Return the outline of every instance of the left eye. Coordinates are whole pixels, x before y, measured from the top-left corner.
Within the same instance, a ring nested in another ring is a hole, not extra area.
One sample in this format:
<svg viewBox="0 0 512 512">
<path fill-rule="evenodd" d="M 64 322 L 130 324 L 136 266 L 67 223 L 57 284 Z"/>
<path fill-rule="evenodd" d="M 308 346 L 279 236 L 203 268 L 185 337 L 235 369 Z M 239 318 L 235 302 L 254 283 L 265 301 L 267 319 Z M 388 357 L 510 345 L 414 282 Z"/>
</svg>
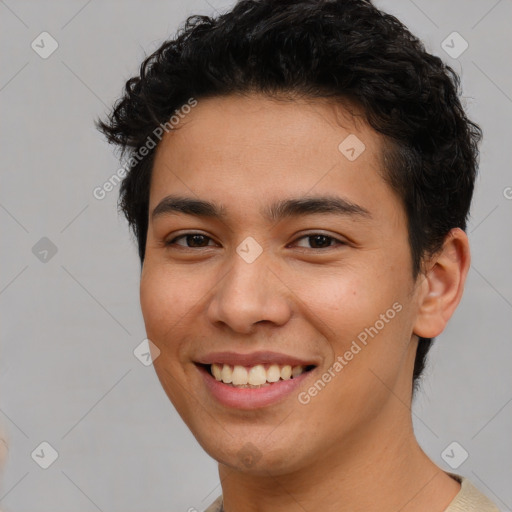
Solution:
<svg viewBox="0 0 512 512">
<path fill-rule="evenodd" d="M 323 234 L 317 233 L 319 234 L 311 234 L 301 237 L 296 240 L 307 240 L 307 244 L 308 243 L 314 246 L 307 248 L 318 249 L 327 248 L 332 246 L 331 242 L 335 242 L 339 245 L 344 245 L 344 242 L 333 237 Z M 304 245 L 300 247 L 305 247 Z"/>
</svg>

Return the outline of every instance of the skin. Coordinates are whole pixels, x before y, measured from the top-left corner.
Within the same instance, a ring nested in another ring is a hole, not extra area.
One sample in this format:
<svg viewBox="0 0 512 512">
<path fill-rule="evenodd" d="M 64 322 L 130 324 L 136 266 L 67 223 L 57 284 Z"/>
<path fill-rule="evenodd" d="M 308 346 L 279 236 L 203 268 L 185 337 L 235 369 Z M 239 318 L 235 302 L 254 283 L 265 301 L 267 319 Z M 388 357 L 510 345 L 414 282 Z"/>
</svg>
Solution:
<svg viewBox="0 0 512 512">
<path fill-rule="evenodd" d="M 140 291 L 141 305 L 148 336 L 161 352 L 153 364 L 164 390 L 202 447 L 218 462 L 226 512 L 247 511 L 444 511 L 461 486 L 433 463 L 421 449 L 414 436 L 410 411 L 413 364 L 419 336 L 432 337 L 441 333 L 460 300 L 469 264 L 468 239 L 462 230 L 452 229 L 441 251 L 425 263 L 425 271 L 413 281 L 406 217 L 399 198 L 381 177 L 384 140 L 359 117 L 353 117 L 344 107 L 325 100 L 280 101 L 257 94 L 201 99 L 175 130 L 165 135 L 156 152 L 150 192 L 150 218 Z M 317 367 L 307 375 L 298 391 L 307 391 L 366 328 L 371 326 L 397 302 L 403 307 L 306 406 L 298 402 L 296 392 L 280 403 L 256 410 L 243 411 L 222 406 L 210 395 L 194 362 L 206 352 L 271 350 L 315 361 Z M 368 217 L 323 213 L 271 221 L 261 215 L 262 208 L 279 199 L 327 194 L 345 198 L 369 211 Z M 161 200 L 172 193 L 223 204 L 227 216 L 221 220 L 182 214 L 151 215 Z M 337 147 L 351 133 L 365 143 L 366 150 L 354 161 L 349 161 Z M 235 250 L 250 235 L 260 244 L 264 252 L 249 265 Z M 199 245 L 175 238 L 188 232 L 205 234 Z M 319 233 L 332 237 L 319 246 L 305 236 Z M 249 465 L 243 455 L 249 449 L 254 461 Z"/>
</svg>

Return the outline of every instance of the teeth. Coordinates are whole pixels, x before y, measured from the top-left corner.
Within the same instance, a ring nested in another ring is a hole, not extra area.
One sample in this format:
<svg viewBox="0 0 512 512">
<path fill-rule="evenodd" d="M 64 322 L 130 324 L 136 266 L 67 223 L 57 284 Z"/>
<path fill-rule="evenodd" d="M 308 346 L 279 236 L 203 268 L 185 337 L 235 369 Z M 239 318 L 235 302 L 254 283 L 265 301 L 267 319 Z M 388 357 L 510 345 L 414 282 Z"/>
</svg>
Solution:
<svg viewBox="0 0 512 512">
<path fill-rule="evenodd" d="M 266 373 L 266 380 L 269 382 L 278 382 L 281 377 L 281 370 L 278 365 L 275 364 L 270 366 Z"/>
<path fill-rule="evenodd" d="M 232 381 L 232 371 L 230 367 L 226 365 L 223 365 L 221 372 L 221 380 L 225 383 L 231 383 Z"/>
<path fill-rule="evenodd" d="M 219 381 L 222 380 L 222 371 L 219 365 L 215 364 L 214 364 L 212 365 L 211 366 L 211 370 L 212 374 L 215 378 L 215 379 Z"/>
<path fill-rule="evenodd" d="M 262 365 L 257 365 L 250 368 L 248 374 L 248 378 L 247 383 L 253 385 L 261 385 L 265 383 L 267 379 L 267 373 L 265 369 Z"/>
<path fill-rule="evenodd" d="M 304 369 L 302 366 L 294 366 L 292 369 L 292 378 L 296 378 L 297 377 L 303 373 Z"/>
<path fill-rule="evenodd" d="M 300 376 L 305 370 L 305 366 L 294 366 L 288 365 L 280 366 L 276 364 L 272 364 L 266 369 L 264 365 L 260 364 L 248 368 L 238 365 L 232 366 L 225 364 L 221 365 L 215 363 L 211 365 L 211 372 L 215 379 L 224 383 L 239 387 L 259 387 L 283 380 L 288 380 Z"/>
<path fill-rule="evenodd" d="M 234 368 L 232 374 L 232 381 L 233 385 L 244 385 L 248 383 L 248 373 L 245 367 L 236 365 Z"/>
<path fill-rule="evenodd" d="M 286 365 L 281 368 L 280 375 L 281 379 L 286 380 L 290 379 L 290 378 L 292 374 L 292 368 L 290 365 Z"/>
</svg>

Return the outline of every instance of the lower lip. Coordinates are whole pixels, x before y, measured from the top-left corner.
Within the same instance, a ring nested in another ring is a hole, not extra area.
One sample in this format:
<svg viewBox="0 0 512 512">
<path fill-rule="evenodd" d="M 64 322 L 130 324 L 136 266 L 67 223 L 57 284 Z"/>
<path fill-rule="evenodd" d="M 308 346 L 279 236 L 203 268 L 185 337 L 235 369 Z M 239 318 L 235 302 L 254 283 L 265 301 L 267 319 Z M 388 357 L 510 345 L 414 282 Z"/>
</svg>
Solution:
<svg viewBox="0 0 512 512">
<path fill-rule="evenodd" d="M 308 375 L 314 371 L 314 369 L 304 373 L 297 377 L 287 380 L 281 380 L 275 383 L 258 388 L 238 388 L 224 383 L 215 379 L 206 368 L 198 366 L 207 387 L 216 400 L 223 405 L 228 407 L 248 410 L 260 408 L 276 404 L 294 393 Z"/>
</svg>

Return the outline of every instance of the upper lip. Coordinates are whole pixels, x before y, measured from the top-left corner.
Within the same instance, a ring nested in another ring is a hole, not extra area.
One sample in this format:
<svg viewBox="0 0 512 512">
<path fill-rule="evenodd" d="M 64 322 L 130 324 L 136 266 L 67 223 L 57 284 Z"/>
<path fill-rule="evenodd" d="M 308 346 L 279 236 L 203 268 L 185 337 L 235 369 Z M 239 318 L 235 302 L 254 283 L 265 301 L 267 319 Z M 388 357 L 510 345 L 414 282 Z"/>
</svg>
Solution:
<svg viewBox="0 0 512 512">
<path fill-rule="evenodd" d="M 208 365 L 215 363 L 218 364 L 227 364 L 233 366 L 237 365 L 244 366 L 254 366 L 258 364 L 270 364 L 298 366 L 317 366 L 314 362 L 310 360 L 300 359 L 290 355 L 269 351 L 258 351 L 246 354 L 226 351 L 222 352 L 215 352 L 209 353 L 197 359 L 196 363 Z"/>
</svg>

